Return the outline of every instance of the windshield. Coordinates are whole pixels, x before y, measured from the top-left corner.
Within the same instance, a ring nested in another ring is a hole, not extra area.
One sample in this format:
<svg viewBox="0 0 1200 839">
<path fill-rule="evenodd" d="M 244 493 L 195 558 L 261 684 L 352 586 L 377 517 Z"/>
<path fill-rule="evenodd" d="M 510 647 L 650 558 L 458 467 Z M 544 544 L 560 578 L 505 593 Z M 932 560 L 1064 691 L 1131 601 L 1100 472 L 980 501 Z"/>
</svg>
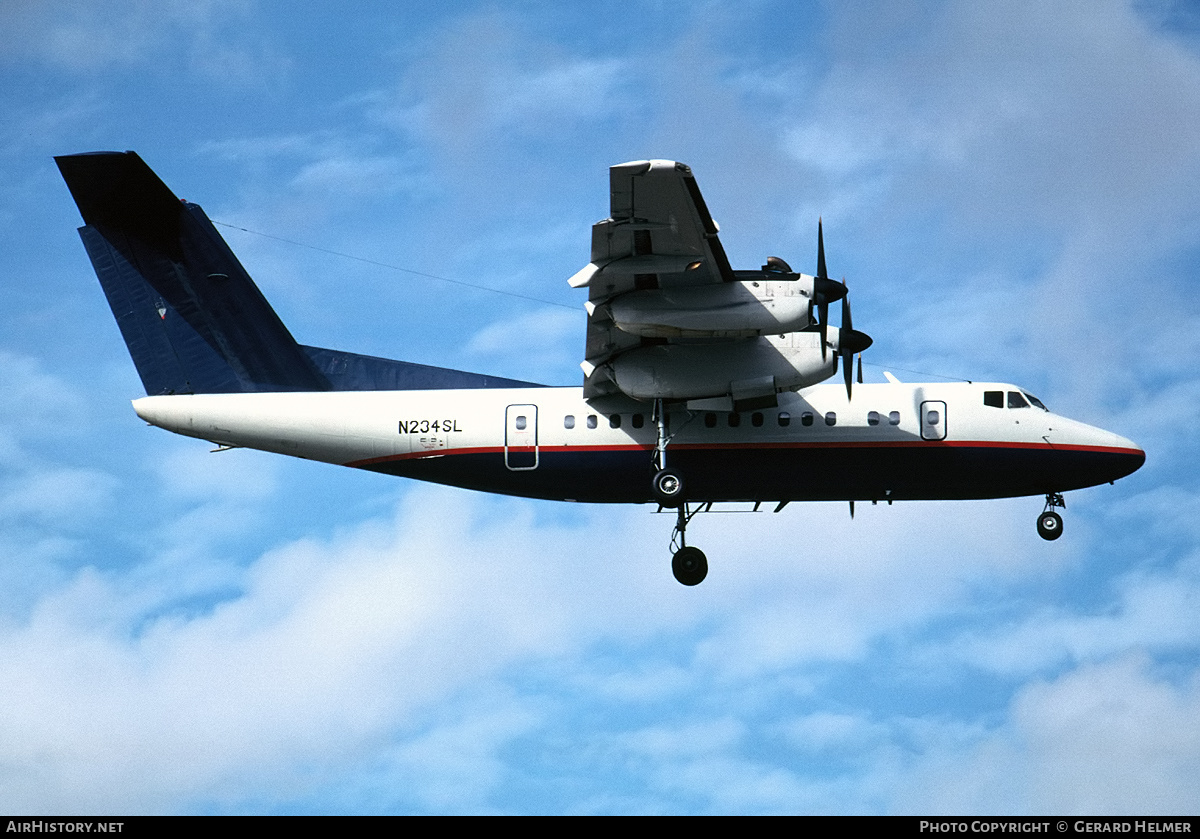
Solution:
<svg viewBox="0 0 1200 839">
<path fill-rule="evenodd" d="M 1036 397 L 1031 394 L 1023 391 L 1024 396 L 1035 406 L 1043 410 L 1048 412 L 1048 408 Z"/>
</svg>

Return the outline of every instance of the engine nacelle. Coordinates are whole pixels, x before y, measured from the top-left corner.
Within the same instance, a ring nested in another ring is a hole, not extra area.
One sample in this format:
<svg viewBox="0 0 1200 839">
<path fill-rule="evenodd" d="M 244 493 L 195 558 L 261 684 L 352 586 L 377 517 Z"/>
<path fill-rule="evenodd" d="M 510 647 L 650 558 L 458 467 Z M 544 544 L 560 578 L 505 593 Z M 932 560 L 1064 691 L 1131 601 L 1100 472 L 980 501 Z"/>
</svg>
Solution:
<svg viewBox="0 0 1200 839">
<path fill-rule="evenodd" d="M 735 343 L 691 344 L 669 344 L 643 347 L 624 353 L 605 365 L 607 374 L 622 392 L 634 398 L 648 401 L 656 399 L 685 400 L 730 396 L 736 401 L 782 391 L 796 390 L 822 381 L 833 375 L 837 366 L 838 329 L 829 326 L 829 347 L 824 360 L 821 353 L 819 332 L 809 331 L 747 340 Z"/>
<path fill-rule="evenodd" d="M 797 332 L 812 324 L 810 303 L 813 291 L 813 277 L 801 274 L 794 280 L 758 280 L 710 285 L 640 290 L 621 295 L 603 306 L 617 328 L 626 333 L 640 337 L 697 339 L 710 338 L 736 339 Z"/>
</svg>

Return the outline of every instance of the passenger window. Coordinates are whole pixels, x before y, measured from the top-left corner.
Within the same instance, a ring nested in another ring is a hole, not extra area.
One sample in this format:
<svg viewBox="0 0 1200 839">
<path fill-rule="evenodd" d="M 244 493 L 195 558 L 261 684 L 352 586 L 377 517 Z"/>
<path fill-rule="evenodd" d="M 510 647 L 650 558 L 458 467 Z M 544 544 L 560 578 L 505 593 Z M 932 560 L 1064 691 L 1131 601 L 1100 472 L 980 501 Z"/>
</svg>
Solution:
<svg viewBox="0 0 1200 839">
<path fill-rule="evenodd" d="M 893 411 L 889 413 L 889 424 L 894 426 L 900 424 L 900 413 L 897 411 Z"/>
<path fill-rule="evenodd" d="M 589 415 L 587 418 L 587 427 L 590 429 L 596 429 L 598 424 L 597 415 Z"/>
<path fill-rule="evenodd" d="M 633 414 L 632 417 L 632 426 L 635 428 L 642 428 L 644 424 L 644 415 L 640 414 Z"/>
<path fill-rule="evenodd" d="M 575 417 L 572 415 L 566 415 L 564 418 L 564 427 L 567 429 L 573 429 L 575 425 Z"/>
<path fill-rule="evenodd" d="M 715 413 L 709 412 L 704 415 L 704 424 L 706 428 L 715 428 L 717 424 L 717 417 Z"/>
<path fill-rule="evenodd" d="M 1004 391 L 984 391 L 984 402 L 985 406 L 999 408 L 1003 408 L 1004 402 Z"/>
<path fill-rule="evenodd" d="M 778 425 L 781 427 L 786 427 L 790 425 L 790 414 L 786 412 L 779 412 L 777 417 Z"/>
<path fill-rule="evenodd" d="M 814 419 L 814 414 L 808 411 L 804 411 L 801 416 L 801 422 L 803 426 L 809 426 L 813 425 Z"/>
<path fill-rule="evenodd" d="M 621 416 L 618 414 L 614 414 L 609 417 L 609 422 L 610 428 L 617 429 L 621 427 Z"/>
<path fill-rule="evenodd" d="M 515 418 L 515 428 L 518 430 L 525 430 L 527 425 L 527 421 L 525 416 L 520 415 Z"/>
<path fill-rule="evenodd" d="M 754 412 L 751 417 L 751 423 L 753 427 L 761 427 L 764 421 L 763 414 L 759 412 Z"/>
<path fill-rule="evenodd" d="M 825 414 L 824 421 L 827 426 L 832 426 L 836 425 L 837 419 L 835 412 L 829 412 Z"/>
<path fill-rule="evenodd" d="M 876 411 L 870 411 L 867 416 L 867 421 L 869 426 L 879 426 L 881 419 L 880 414 Z"/>
<path fill-rule="evenodd" d="M 730 412 L 728 416 L 728 425 L 732 428 L 739 427 L 741 421 L 740 414 L 736 412 Z"/>
<path fill-rule="evenodd" d="M 1019 392 L 1015 392 L 1009 391 L 1007 398 L 1007 405 L 1009 409 L 1018 408 L 1028 408 L 1029 404 Z"/>
<path fill-rule="evenodd" d="M 928 410 L 926 413 L 926 421 L 927 425 L 934 426 L 938 425 L 940 421 L 940 413 L 936 410 Z"/>
</svg>

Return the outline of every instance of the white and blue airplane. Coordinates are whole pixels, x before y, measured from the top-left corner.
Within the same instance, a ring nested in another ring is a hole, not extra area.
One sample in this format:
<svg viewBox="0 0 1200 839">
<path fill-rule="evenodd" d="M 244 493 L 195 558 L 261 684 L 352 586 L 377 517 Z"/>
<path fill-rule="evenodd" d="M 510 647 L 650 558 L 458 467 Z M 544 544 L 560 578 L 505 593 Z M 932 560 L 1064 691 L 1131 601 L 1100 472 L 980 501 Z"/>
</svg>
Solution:
<svg viewBox="0 0 1200 839">
<path fill-rule="evenodd" d="M 1127 438 L 1054 414 L 1027 391 L 1013 384 L 966 382 L 861 384 L 861 355 L 872 339 L 853 329 L 846 285 L 828 278 L 820 223 L 816 275 L 797 273 L 775 256 L 757 270 L 732 270 L 689 166 L 665 160 L 637 161 L 612 167 L 610 217 L 594 225 L 590 262 L 568 282 L 588 292 L 583 386 L 554 387 L 304 345 L 294 339 L 199 206 L 178 200 L 135 152 L 97 152 L 55 158 L 86 223 L 79 232 L 148 395 L 132 402 L 138 416 L 153 425 L 226 448 L 245 447 L 488 492 L 563 501 L 654 504 L 676 511 L 672 568 L 681 584 L 696 585 L 707 575 L 707 558 L 685 539 L 691 518 L 718 502 L 775 503 L 776 513 L 791 501 L 850 501 L 891 501 L 1045 496 L 1037 530 L 1045 540 L 1061 536 L 1063 492 L 1117 480 L 1142 466 L 1145 453 Z M 841 327 L 828 324 L 828 306 L 841 301 Z M 845 384 L 819 384 L 835 374 L 840 363 Z M 858 388 L 851 370 L 858 354 Z"/>
</svg>

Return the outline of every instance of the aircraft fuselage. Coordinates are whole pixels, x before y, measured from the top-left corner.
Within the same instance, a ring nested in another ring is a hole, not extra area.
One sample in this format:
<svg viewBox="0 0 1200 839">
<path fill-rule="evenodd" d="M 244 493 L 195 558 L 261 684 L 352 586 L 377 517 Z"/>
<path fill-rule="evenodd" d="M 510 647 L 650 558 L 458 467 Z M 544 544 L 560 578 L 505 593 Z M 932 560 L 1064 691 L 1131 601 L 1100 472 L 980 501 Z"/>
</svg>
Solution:
<svg viewBox="0 0 1200 839">
<path fill-rule="evenodd" d="M 1144 461 L 1144 452 L 1128 439 L 1033 406 L 1009 407 L 1014 385 L 977 383 L 901 384 L 857 385 L 849 402 L 841 385 L 822 385 L 780 395 L 777 408 L 739 412 L 669 409 L 666 464 L 687 476 L 689 501 L 901 500 L 991 498 L 1056 493 L 1112 481 L 1136 471 Z M 587 502 L 650 502 L 658 429 L 649 405 L 631 400 L 599 410 L 583 398 L 581 388 L 536 387 L 463 390 L 257 393 L 150 396 L 133 402 L 138 414 L 153 425 L 223 445 L 246 447 L 483 491 L 538 498 Z"/>
</svg>

